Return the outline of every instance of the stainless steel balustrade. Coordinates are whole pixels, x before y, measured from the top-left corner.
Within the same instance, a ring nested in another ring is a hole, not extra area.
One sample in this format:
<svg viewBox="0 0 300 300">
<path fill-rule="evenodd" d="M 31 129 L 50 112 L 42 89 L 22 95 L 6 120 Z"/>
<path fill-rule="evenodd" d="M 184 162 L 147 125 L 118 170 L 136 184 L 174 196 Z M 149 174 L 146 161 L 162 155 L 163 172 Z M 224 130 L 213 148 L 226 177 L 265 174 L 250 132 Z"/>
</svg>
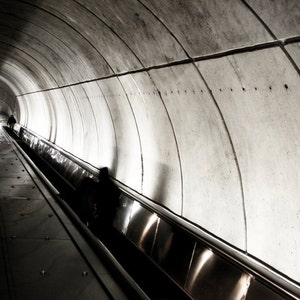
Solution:
<svg viewBox="0 0 300 300">
<path fill-rule="evenodd" d="M 244 299 L 248 300 L 267 299 L 297 299 L 297 295 L 293 298 L 292 293 L 284 293 L 284 288 L 279 288 L 259 276 L 243 263 L 239 264 L 235 257 L 231 260 L 229 255 L 225 255 L 215 247 L 211 247 L 211 243 L 206 244 L 204 238 L 199 238 L 184 228 L 145 205 L 126 191 L 122 190 L 113 225 L 119 231 L 150 259 L 181 288 L 194 299 Z M 26 130 L 22 130 L 21 138 L 50 164 L 70 183 L 74 186 L 86 175 L 96 176 L 97 170 L 85 165 L 61 150 Z"/>
</svg>

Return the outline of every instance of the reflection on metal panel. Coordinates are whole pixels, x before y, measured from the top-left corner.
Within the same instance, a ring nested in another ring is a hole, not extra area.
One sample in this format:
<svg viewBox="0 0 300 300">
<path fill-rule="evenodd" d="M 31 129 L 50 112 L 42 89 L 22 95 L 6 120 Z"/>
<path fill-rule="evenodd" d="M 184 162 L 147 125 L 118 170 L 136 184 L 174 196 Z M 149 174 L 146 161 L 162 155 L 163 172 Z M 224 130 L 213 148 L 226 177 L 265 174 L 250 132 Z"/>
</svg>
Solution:
<svg viewBox="0 0 300 300">
<path fill-rule="evenodd" d="M 274 292 L 264 285 L 263 285 L 259 282 L 257 280 L 253 279 L 253 281 L 252 281 L 247 294 L 246 300 L 251 300 L 264 299 L 269 300 L 267 299 L 274 300 L 279 300 L 288 299 L 285 297 L 283 297 L 278 294 Z"/>
<path fill-rule="evenodd" d="M 243 273 L 239 280 L 233 289 L 230 295 L 229 299 L 245 299 L 248 292 L 249 287 L 251 282 L 252 277 L 253 276 L 247 273 Z"/>
<path fill-rule="evenodd" d="M 131 214 L 132 207 L 134 201 L 123 194 L 119 197 L 119 204 L 117 208 L 116 209 L 116 213 L 113 221 L 113 225 L 114 227 L 125 235 L 126 235 Z"/>
<path fill-rule="evenodd" d="M 245 299 L 254 300 L 260 299 L 281 300 L 285 299 L 257 281 L 254 276 L 239 268 L 208 248 L 186 232 L 173 224 L 165 221 L 133 199 L 124 194 L 121 194 L 117 211 L 114 221 L 114 227 L 122 233 L 151 259 L 194 299 L 239 300 Z"/>
<path fill-rule="evenodd" d="M 55 148 L 50 145 L 29 132 L 25 129 L 21 128 L 20 132 L 20 136 L 25 143 L 30 146 L 30 148 L 34 150 L 37 154 L 45 160 L 63 177 L 72 185 L 76 188 L 80 183 L 84 177 L 91 176 L 92 174 L 82 167 L 59 150 Z"/>
<path fill-rule="evenodd" d="M 136 246 L 149 255 L 151 252 L 158 219 L 157 215 L 152 213 L 139 204 L 136 200 L 133 204 L 131 212 L 131 216 L 126 235 L 132 242 L 136 244 Z"/>
<path fill-rule="evenodd" d="M 192 262 L 190 271 L 186 285 L 186 290 L 196 299 L 212 299 L 216 300 L 218 299 L 222 300 L 226 299 L 230 300 L 237 299 L 244 299 L 235 297 L 240 292 L 236 290 L 238 285 L 244 291 L 245 288 L 243 284 L 247 283 L 247 279 L 243 273 L 233 265 L 228 263 L 225 259 L 213 253 L 209 249 L 205 249 L 202 245 L 198 244 L 196 248 Z"/>
<path fill-rule="evenodd" d="M 182 231 L 169 224 L 163 220 L 160 220 L 155 241 L 152 253 L 152 259 L 167 273 L 178 283 L 183 287 L 187 276 L 190 262 L 194 248 L 195 242 L 192 237 L 191 237 Z"/>
</svg>

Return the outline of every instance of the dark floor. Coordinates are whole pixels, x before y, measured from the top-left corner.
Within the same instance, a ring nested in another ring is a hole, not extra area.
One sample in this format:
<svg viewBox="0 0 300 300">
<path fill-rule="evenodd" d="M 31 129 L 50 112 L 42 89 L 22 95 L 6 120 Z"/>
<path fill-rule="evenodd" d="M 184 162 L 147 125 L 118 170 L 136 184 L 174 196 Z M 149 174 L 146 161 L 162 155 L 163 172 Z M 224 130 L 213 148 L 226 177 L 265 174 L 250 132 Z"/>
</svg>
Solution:
<svg viewBox="0 0 300 300">
<path fill-rule="evenodd" d="M 150 260 L 138 249 L 120 233 L 112 227 L 104 235 L 99 232 L 94 231 L 93 233 L 98 237 L 113 254 L 130 275 L 141 287 L 151 299 L 168 299 L 172 300 L 181 299 L 192 299 L 184 292 L 165 274 Z M 64 199 L 71 207 L 76 193 L 70 187 L 65 184 L 64 180 L 58 177 L 56 172 L 50 168 L 48 164 L 41 158 L 36 155 L 33 150 L 20 140 L 18 136 L 9 130 L 7 130 L 8 134 L 18 142 L 19 146 L 29 155 L 31 159 L 46 176 L 61 194 Z"/>
<path fill-rule="evenodd" d="M 0 296 L 0 300 L 13 299 L 44 299 L 112 299 L 104 285 L 97 279 L 86 260 L 79 251 L 77 246 L 61 222 L 56 213 L 49 204 L 51 197 L 30 167 L 18 152 L 14 150 L 13 144 L 9 142 L 4 134 L 2 127 L 0 127 Z"/>
</svg>

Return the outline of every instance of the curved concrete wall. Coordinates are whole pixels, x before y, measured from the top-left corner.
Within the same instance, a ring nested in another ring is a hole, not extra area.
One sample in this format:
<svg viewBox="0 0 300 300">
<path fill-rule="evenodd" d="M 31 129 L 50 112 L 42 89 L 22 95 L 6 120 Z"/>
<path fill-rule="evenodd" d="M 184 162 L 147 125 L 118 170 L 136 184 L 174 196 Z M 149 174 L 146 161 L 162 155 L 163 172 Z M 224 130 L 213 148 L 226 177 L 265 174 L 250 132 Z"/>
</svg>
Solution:
<svg viewBox="0 0 300 300">
<path fill-rule="evenodd" d="M 16 108 L 16 98 L 14 93 L 11 89 L 6 79 L 0 77 L 0 110 L 1 114 L 11 115 Z"/>
<path fill-rule="evenodd" d="M 132 189 L 206 230 L 240 250 L 258 258 L 296 281 L 300 282 L 300 237 L 300 208 L 298 198 L 300 190 L 300 121 L 299 96 L 300 34 L 299 1 L 222 1 L 149 1 L 139 0 L 115 1 L 113 7 L 110 1 L 78 0 L 52 1 L 34 0 L 22 1 L 2 0 L 0 15 L 0 60 L 1 76 L 6 80 L 0 86 L 2 101 L 7 107 L 1 106 L 4 113 L 15 112 L 21 124 L 95 167 L 108 166 L 113 177 Z M 8 81 L 10 86 L 10 93 L 6 88 Z M 18 104 L 14 110 L 15 96 Z"/>
</svg>

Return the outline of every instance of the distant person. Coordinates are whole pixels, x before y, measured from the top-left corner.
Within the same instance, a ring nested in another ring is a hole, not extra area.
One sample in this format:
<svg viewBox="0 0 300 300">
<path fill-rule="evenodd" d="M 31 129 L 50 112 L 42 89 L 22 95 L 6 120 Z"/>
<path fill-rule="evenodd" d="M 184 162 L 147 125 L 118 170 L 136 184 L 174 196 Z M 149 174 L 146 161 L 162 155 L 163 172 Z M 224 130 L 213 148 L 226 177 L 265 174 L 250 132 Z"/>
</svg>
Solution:
<svg viewBox="0 0 300 300">
<path fill-rule="evenodd" d="M 14 126 L 16 123 L 16 118 L 15 120 L 14 115 L 11 115 L 8 119 L 7 124 L 12 131 L 13 131 L 14 127 Z"/>
</svg>

